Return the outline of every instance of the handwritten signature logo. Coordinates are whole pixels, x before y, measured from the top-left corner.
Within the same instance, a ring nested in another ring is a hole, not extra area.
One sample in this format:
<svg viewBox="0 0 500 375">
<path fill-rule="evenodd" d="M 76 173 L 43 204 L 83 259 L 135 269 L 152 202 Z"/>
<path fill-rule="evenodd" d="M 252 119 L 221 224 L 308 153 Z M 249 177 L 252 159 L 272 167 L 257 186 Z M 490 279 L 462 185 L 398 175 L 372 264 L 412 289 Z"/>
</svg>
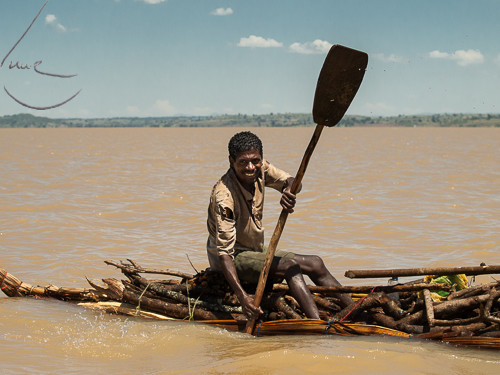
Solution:
<svg viewBox="0 0 500 375">
<path fill-rule="evenodd" d="M 38 67 L 42 64 L 42 60 L 38 60 L 31 64 L 22 63 L 18 61 L 14 62 L 10 61 L 8 65 L 9 70 L 13 69 L 24 70 L 29 70 L 33 69 L 33 71 L 39 74 L 52 77 L 61 78 L 69 78 L 77 76 L 77 74 L 66 75 L 44 72 Z M 8 96 L 21 105 L 36 110 L 45 110 L 59 107 L 67 103 L 76 97 L 81 91 L 81 89 L 77 91 L 74 95 L 59 103 L 47 106 L 36 106 L 25 103 L 17 98 L 4 86 L 4 90 Z M 48 1 L 47 0 L 40 9 L 39 11 L 25 31 L 4 57 L 0 64 L 0 68 L 2 68 L 8 58 L 23 39 L 41 14 Z"/>
</svg>

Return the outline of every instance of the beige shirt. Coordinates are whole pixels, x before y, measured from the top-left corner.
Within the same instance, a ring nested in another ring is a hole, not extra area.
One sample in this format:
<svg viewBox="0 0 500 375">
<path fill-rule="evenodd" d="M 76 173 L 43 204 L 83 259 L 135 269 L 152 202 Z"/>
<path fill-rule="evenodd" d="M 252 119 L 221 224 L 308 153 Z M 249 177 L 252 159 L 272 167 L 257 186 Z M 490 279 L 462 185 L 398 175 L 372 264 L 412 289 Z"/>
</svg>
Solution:
<svg viewBox="0 0 500 375">
<path fill-rule="evenodd" d="M 211 268 L 215 270 L 221 270 L 219 255 L 226 254 L 233 257 L 240 251 L 248 250 L 262 252 L 264 244 L 264 230 L 262 222 L 265 186 L 271 187 L 281 192 L 290 175 L 264 160 L 261 170 L 261 174 L 255 182 L 255 191 L 253 195 L 240 184 L 233 170 L 229 169 L 225 175 L 216 183 L 211 193 L 207 223 L 209 235 L 207 246 L 208 257 Z"/>
</svg>

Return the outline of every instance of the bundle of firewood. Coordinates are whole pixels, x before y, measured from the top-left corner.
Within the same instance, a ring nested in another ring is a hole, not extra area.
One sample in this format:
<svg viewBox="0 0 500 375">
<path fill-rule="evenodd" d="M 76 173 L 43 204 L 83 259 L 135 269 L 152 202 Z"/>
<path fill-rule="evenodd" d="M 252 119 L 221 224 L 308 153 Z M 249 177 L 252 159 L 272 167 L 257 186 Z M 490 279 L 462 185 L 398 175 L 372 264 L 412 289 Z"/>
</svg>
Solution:
<svg viewBox="0 0 500 375">
<path fill-rule="evenodd" d="M 455 291 L 455 285 L 439 283 L 431 283 L 419 280 L 410 283 L 388 286 L 359 286 L 325 287 L 310 286 L 314 300 L 318 307 L 322 319 L 329 322 L 352 322 L 378 325 L 415 335 L 438 336 L 450 333 L 461 336 L 487 335 L 491 336 L 500 335 L 499 326 L 500 320 L 499 281 Z M 142 309 L 170 316 L 179 319 L 204 320 L 215 320 L 228 319 L 245 320 L 236 297 L 221 273 L 205 270 L 193 275 L 164 271 L 163 273 L 178 276 L 181 280 L 152 280 L 142 277 L 141 273 L 157 273 L 159 270 L 146 270 L 130 260 L 128 264 L 124 263 L 105 262 L 120 268 L 128 279 L 120 281 L 112 279 L 103 280 L 107 287 L 92 286 L 104 296 L 111 299 L 136 305 L 140 305 Z M 262 304 L 264 312 L 263 320 L 299 319 L 305 317 L 298 304 L 290 294 L 286 284 L 275 284 L 266 291 Z M 342 310 L 339 306 L 338 293 L 351 293 L 355 302 Z M 434 301 L 431 297 L 432 291 L 446 291 L 450 293 L 443 301 Z M 252 286 L 245 286 L 248 291 L 252 294 Z"/>
<path fill-rule="evenodd" d="M 350 315 L 350 319 L 366 319 L 367 323 L 376 324 L 422 337 L 435 338 L 440 338 L 448 336 L 477 336 L 500 337 L 500 281 L 495 281 L 490 283 L 475 286 L 463 285 L 459 288 L 456 284 L 450 283 L 435 290 L 445 292 L 440 295 L 432 292 L 431 284 L 426 285 L 418 292 L 404 292 L 397 294 L 395 298 L 390 298 L 386 293 L 373 293 L 353 309 L 355 316 Z M 430 268 L 383 270 L 347 271 L 346 276 L 352 278 L 386 277 L 409 276 L 418 276 L 429 275 L 422 279 L 427 282 L 433 278 L 428 274 L 433 274 L 435 280 L 440 280 L 447 275 L 452 280 L 458 280 L 467 274 L 472 276 L 499 273 L 500 267 L 482 264 L 478 267 Z M 343 316 L 344 311 L 338 315 Z"/>
<path fill-rule="evenodd" d="M 340 319 L 350 312 L 348 319 L 352 321 L 363 321 L 369 324 L 375 324 L 412 334 L 416 334 L 431 337 L 446 336 L 448 333 L 461 336 L 475 336 L 479 335 L 500 337 L 500 304 L 498 300 L 500 292 L 495 289 L 500 286 L 500 282 L 493 282 L 488 284 L 480 285 L 449 293 L 447 298 L 441 301 L 433 301 L 429 288 L 425 288 L 420 292 L 407 292 L 399 293 L 399 298 L 392 298 L 384 292 L 375 292 L 370 294 L 357 305 L 348 307 L 336 315 Z"/>
</svg>

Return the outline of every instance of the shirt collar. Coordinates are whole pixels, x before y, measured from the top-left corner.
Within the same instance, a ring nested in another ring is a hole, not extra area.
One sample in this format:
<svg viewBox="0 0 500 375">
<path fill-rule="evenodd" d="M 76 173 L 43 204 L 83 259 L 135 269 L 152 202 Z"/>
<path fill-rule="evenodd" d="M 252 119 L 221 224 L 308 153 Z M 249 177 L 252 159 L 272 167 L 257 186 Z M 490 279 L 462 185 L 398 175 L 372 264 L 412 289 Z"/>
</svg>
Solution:
<svg viewBox="0 0 500 375">
<path fill-rule="evenodd" d="M 250 201 L 254 199 L 255 195 L 256 194 L 252 194 L 246 189 L 243 186 L 239 181 L 233 169 L 229 167 L 229 174 L 231 178 L 232 179 L 236 182 L 244 197 L 247 201 Z M 262 178 L 262 174 L 263 170 L 261 168 L 261 173 L 260 175 L 254 183 L 255 187 L 255 192 L 259 191 L 258 185 L 259 187 L 259 182 Z"/>
</svg>

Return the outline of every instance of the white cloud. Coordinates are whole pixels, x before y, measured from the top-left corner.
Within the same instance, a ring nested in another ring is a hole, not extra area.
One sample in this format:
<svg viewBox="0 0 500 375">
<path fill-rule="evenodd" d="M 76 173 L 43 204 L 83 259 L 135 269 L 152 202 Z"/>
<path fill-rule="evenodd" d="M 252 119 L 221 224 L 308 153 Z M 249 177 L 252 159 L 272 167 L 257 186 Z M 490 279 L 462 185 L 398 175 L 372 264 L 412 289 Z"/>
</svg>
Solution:
<svg viewBox="0 0 500 375">
<path fill-rule="evenodd" d="M 137 1 L 142 1 L 147 4 L 158 4 L 166 1 L 168 0 L 134 0 Z"/>
<path fill-rule="evenodd" d="M 174 106 L 172 106 L 168 100 L 160 100 L 160 99 L 155 101 L 154 107 L 155 111 L 158 115 L 173 115 L 177 112 Z"/>
<path fill-rule="evenodd" d="M 136 115 L 134 116 L 140 115 L 140 111 L 138 107 L 133 105 L 130 105 L 126 107 L 126 110 L 127 114 L 132 115 Z"/>
<path fill-rule="evenodd" d="M 53 14 L 48 14 L 45 18 L 45 23 L 50 26 L 55 28 L 57 31 L 62 32 L 66 32 L 67 30 L 68 29 L 57 21 L 57 17 Z"/>
<path fill-rule="evenodd" d="M 52 23 L 56 22 L 56 16 L 52 14 L 48 14 L 45 18 L 45 22 L 48 24 L 52 24 Z"/>
<path fill-rule="evenodd" d="M 233 10 L 230 8 L 217 8 L 217 9 L 211 12 L 210 14 L 217 16 L 225 16 L 233 14 Z"/>
<path fill-rule="evenodd" d="M 331 43 L 317 39 L 313 42 L 299 43 L 297 42 L 290 45 L 289 49 L 293 52 L 303 54 L 320 54 L 327 53 L 330 49 L 332 45 Z"/>
<path fill-rule="evenodd" d="M 435 50 L 429 53 L 429 57 L 434 58 L 441 58 L 445 59 L 446 58 L 450 58 L 450 54 L 449 53 L 441 52 L 437 50 Z"/>
<path fill-rule="evenodd" d="M 438 50 L 435 50 L 429 53 L 429 58 L 444 59 L 453 60 L 457 62 L 457 64 L 461 66 L 465 66 L 473 64 L 479 64 L 484 62 L 484 57 L 479 50 L 474 50 L 471 49 L 467 50 L 458 50 L 452 53 L 442 52 Z"/>
<path fill-rule="evenodd" d="M 272 47 L 282 47 L 283 43 L 277 41 L 271 38 L 266 39 L 262 37 L 253 35 L 251 35 L 247 38 L 241 38 L 238 44 L 239 47 L 261 47 L 265 48 Z"/>
<path fill-rule="evenodd" d="M 405 59 L 402 57 L 394 54 L 386 55 L 382 53 L 377 53 L 379 54 L 374 54 L 372 55 L 375 59 L 383 62 L 396 63 L 400 63 L 404 61 Z"/>
<path fill-rule="evenodd" d="M 496 64 L 500 65 L 500 54 L 498 54 L 494 61 L 495 61 Z"/>
</svg>

